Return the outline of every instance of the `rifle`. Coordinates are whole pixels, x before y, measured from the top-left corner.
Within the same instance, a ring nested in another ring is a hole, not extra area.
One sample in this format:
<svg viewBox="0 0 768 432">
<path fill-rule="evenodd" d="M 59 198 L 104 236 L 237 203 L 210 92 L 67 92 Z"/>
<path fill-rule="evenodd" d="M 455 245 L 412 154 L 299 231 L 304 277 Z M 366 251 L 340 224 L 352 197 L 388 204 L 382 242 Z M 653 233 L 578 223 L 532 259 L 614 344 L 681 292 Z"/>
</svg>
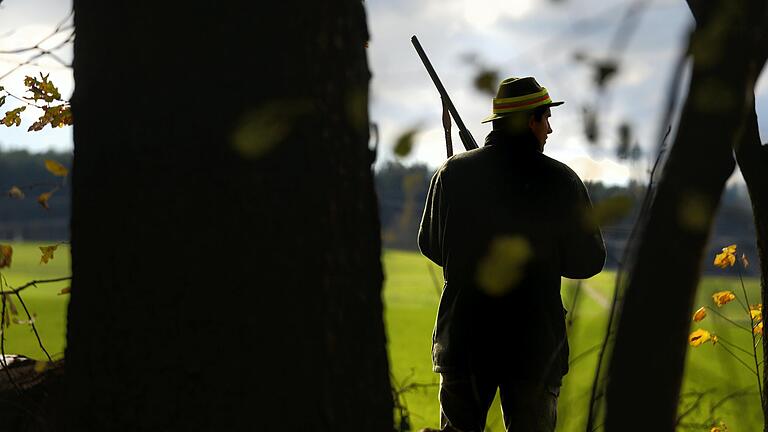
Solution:
<svg viewBox="0 0 768 432">
<path fill-rule="evenodd" d="M 416 36 L 414 35 L 411 40 L 418 54 L 434 83 L 442 99 L 443 105 L 454 119 L 459 130 L 459 136 L 464 146 L 467 151 L 478 148 L 477 143 L 463 122 L 449 96 Z M 448 156 L 450 157 L 452 153 L 452 147 L 450 137 L 450 118 L 444 114 L 443 124 L 446 131 L 446 143 Z"/>
</svg>

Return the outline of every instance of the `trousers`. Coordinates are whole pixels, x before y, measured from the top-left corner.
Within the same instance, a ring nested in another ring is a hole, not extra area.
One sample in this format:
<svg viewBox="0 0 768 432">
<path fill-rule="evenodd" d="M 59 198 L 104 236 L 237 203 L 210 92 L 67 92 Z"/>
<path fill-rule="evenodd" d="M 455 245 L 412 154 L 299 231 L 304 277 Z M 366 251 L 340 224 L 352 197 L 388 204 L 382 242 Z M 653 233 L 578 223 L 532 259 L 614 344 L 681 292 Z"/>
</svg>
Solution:
<svg viewBox="0 0 768 432">
<path fill-rule="evenodd" d="M 473 372 L 469 373 L 441 373 L 439 394 L 441 421 L 441 430 L 446 431 L 475 432 L 484 432 L 487 415 L 498 388 L 505 427 L 506 432 L 554 432 L 557 419 L 557 403 L 561 386 L 544 385 L 506 376 L 502 374 L 487 374 Z"/>
</svg>

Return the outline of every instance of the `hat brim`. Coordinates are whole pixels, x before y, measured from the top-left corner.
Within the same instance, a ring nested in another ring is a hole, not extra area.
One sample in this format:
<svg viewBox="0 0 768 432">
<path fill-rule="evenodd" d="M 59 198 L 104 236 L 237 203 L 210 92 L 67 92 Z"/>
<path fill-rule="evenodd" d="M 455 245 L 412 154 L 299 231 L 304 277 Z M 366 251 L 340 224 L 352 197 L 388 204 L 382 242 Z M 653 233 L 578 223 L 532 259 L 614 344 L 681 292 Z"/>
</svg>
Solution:
<svg viewBox="0 0 768 432">
<path fill-rule="evenodd" d="M 481 123 L 486 123 L 498 119 L 522 112 L 532 111 L 538 108 L 543 107 L 552 107 L 559 106 L 565 103 L 564 101 L 559 101 L 557 102 L 553 102 L 548 104 L 540 105 L 534 108 L 527 110 L 521 111 L 517 111 L 505 113 L 494 113 L 487 117 L 482 120 Z"/>
</svg>

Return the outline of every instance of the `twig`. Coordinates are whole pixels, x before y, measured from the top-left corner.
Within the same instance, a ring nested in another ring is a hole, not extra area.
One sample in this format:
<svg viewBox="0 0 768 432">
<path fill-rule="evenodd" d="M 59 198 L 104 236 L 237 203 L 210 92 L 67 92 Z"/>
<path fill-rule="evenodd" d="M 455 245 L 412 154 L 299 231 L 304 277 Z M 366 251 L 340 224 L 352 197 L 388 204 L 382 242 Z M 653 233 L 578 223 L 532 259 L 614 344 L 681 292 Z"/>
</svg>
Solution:
<svg viewBox="0 0 768 432">
<path fill-rule="evenodd" d="M 29 282 L 17 288 L 13 288 L 9 286 L 10 290 L 9 289 L 10 293 L 17 294 L 23 290 L 31 286 L 36 286 L 37 284 L 46 283 L 58 282 L 62 281 L 71 280 L 72 279 L 71 275 L 66 277 L 62 277 L 53 279 L 35 280 Z"/>
<path fill-rule="evenodd" d="M 35 325 L 34 320 L 28 310 L 21 296 L 17 290 L 15 294 L 25 311 L 30 322 L 31 327 L 37 339 L 39 345 L 41 349 L 45 354 L 49 362 L 53 362 L 52 358 L 44 346 Z"/>
<path fill-rule="evenodd" d="M 755 321 L 752 315 L 751 311 L 747 305 L 747 314 L 749 315 L 752 329 L 751 333 L 753 350 L 752 351 L 753 358 L 755 363 L 756 369 L 755 369 L 757 377 L 758 387 L 761 403 L 761 407 L 765 407 L 765 403 L 763 390 L 759 372 L 759 364 L 757 356 L 756 343 L 756 337 L 754 331 L 755 325 Z M 744 297 L 744 299 L 749 306 L 749 302 L 747 294 L 742 275 L 741 267 L 737 266 L 738 273 L 741 286 Z"/>
<path fill-rule="evenodd" d="M 705 307 L 719 316 L 730 323 L 737 327 L 750 333 L 752 332 L 752 330 L 730 319 L 715 309 L 714 309 L 709 306 L 705 306 Z"/>
<path fill-rule="evenodd" d="M 9 381 L 13 386 L 16 392 L 19 394 L 20 390 L 11 373 L 7 362 L 4 345 L 6 322 L 6 304 L 7 300 L 4 291 L 4 276 L 0 278 L 0 292 L 2 299 L 2 309 L 0 312 L 0 356 L 2 359 L 0 363 L 5 371 Z"/>
<path fill-rule="evenodd" d="M 753 370 L 751 368 L 747 363 L 742 360 L 731 351 L 725 345 L 721 345 L 721 347 L 739 362 L 743 365 L 751 372 L 756 375 L 758 374 Z"/>
</svg>

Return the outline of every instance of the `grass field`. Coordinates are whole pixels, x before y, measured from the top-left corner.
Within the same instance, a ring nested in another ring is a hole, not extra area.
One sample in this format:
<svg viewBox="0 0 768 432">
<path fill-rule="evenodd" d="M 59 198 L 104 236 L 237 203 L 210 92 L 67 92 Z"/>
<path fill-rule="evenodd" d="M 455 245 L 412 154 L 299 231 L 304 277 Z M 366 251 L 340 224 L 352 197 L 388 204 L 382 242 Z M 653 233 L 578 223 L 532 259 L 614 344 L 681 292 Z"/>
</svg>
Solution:
<svg viewBox="0 0 768 432">
<path fill-rule="evenodd" d="M 396 385 L 400 387 L 413 383 L 429 385 L 415 387 L 405 393 L 404 397 L 415 430 L 427 426 L 437 427 L 439 421 L 437 395 L 438 376 L 431 372 L 430 353 L 431 333 L 439 298 L 438 288 L 442 283 L 442 270 L 415 252 L 385 251 L 383 258 L 386 275 L 384 294 L 392 375 Z M 585 289 L 579 298 L 576 310 L 572 307 L 574 281 L 564 280 L 562 291 L 565 306 L 574 314 L 574 322 L 569 334 L 572 364 L 570 373 L 565 377 L 559 405 L 558 431 L 583 431 L 597 355 L 596 351 L 579 356 L 602 342 L 614 280 L 612 272 L 604 272 L 584 282 Z M 704 422 L 710 416 L 709 407 L 729 393 L 746 389 L 748 393 L 730 400 L 715 410 L 714 417 L 725 422 L 731 431 L 762 431 L 758 394 L 754 375 L 721 349 L 722 343 L 718 346 L 707 344 L 689 350 L 683 393 L 711 392 L 685 420 L 690 423 Z M 750 334 L 710 315 L 696 327 L 705 328 L 748 350 L 751 343 Z M 705 277 L 699 289 L 697 304 L 712 306 L 711 294 L 716 291 L 732 290 L 739 296 L 741 292 L 738 278 Z M 750 326 L 744 311 L 735 303 L 723 306 L 721 312 L 738 322 Z M 488 431 L 504 431 L 497 399 L 489 415 Z M 746 281 L 749 296 L 755 304 L 759 296 L 759 284 L 755 279 Z M 649 334 L 647 340 L 637 341 L 654 350 L 654 340 L 666 336 Z M 753 365 L 753 360 L 743 354 L 744 360 Z M 709 431 L 709 427 L 685 429 Z M 694 397 L 685 397 L 684 403 L 690 403 Z M 653 319 L 653 311 L 648 311 L 649 319 Z M 659 299 L 663 302 L 663 293 L 658 293 Z"/>
<path fill-rule="evenodd" d="M 397 387 L 419 384 L 405 392 L 402 399 L 409 411 L 414 429 L 438 425 L 437 376 L 431 370 L 430 350 L 431 336 L 442 280 L 441 270 L 416 253 L 388 250 L 383 255 L 386 277 L 384 295 L 392 376 Z M 607 305 L 613 292 L 613 273 L 605 272 L 584 282 L 585 288 L 579 298 L 577 308 L 572 307 L 573 281 L 563 280 L 562 296 L 566 307 L 574 317 L 574 325 L 569 331 L 572 365 L 563 385 L 559 407 L 559 431 L 583 431 L 590 388 L 597 357 L 596 350 L 582 356 L 602 340 L 607 319 Z M 684 392 L 710 391 L 711 395 L 704 398 L 700 409 L 694 411 L 687 420 L 700 423 L 709 417 L 709 406 L 729 393 L 745 389 L 748 393 L 730 400 L 717 409 L 714 417 L 725 422 L 732 432 L 749 432 L 761 430 L 759 403 L 754 376 L 720 347 L 706 344 L 689 351 Z M 61 282 L 31 287 L 23 291 L 23 297 L 30 311 L 36 315 L 36 324 L 47 349 L 55 357 L 63 356 L 65 341 L 65 321 L 68 296 L 57 294 L 69 282 Z M 32 280 L 68 276 L 70 272 L 69 250 L 67 245 L 60 245 L 53 260 L 48 264 L 39 264 L 40 254 L 38 247 L 46 244 L 14 243 L 13 265 L 1 271 L 11 286 L 17 286 Z M 6 332 L 6 353 L 18 353 L 39 359 L 44 357 L 28 325 L 12 325 Z M 710 315 L 698 327 L 705 328 L 734 343 L 747 348 L 751 342 L 750 335 Z M 738 279 L 722 277 L 706 277 L 699 290 L 697 305 L 712 305 L 711 292 L 730 289 L 739 295 Z M 738 322 L 748 325 L 748 321 L 736 303 L 724 306 L 721 311 Z M 504 430 L 497 403 L 489 415 L 488 431 Z M 747 280 L 748 293 L 754 303 L 758 297 L 759 288 L 757 280 Z M 648 334 L 647 340 L 637 341 L 654 350 L 654 341 L 665 336 Z M 649 319 L 653 319 L 653 311 L 648 311 Z M 659 297 L 663 302 L 663 293 L 657 293 Z M 693 430 L 710 431 L 701 427 Z"/>
</svg>

